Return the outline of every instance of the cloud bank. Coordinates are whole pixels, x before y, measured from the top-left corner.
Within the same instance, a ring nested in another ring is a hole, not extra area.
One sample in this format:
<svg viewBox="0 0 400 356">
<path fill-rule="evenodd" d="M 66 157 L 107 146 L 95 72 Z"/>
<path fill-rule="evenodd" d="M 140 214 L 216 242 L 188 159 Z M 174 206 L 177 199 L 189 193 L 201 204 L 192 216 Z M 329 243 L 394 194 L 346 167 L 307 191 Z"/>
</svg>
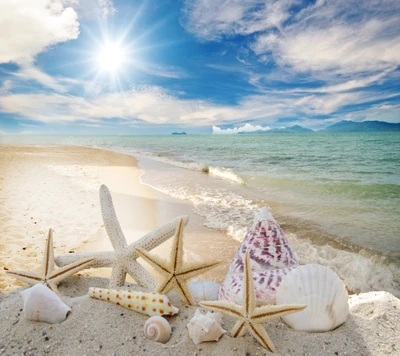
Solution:
<svg viewBox="0 0 400 356">
<path fill-rule="evenodd" d="M 32 63 L 36 55 L 42 52 L 50 46 L 77 38 L 79 34 L 79 25 L 76 12 L 70 7 L 64 7 L 63 2 L 59 0 L 47 1 L 49 0 L 13 0 L 13 1 L 0 1 L 0 64 L 13 62 L 19 64 Z"/>
<path fill-rule="evenodd" d="M 237 134 L 240 132 L 249 132 L 262 131 L 266 131 L 272 129 L 268 126 L 264 127 L 259 125 L 254 126 L 248 123 L 247 122 L 244 126 L 231 128 L 226 129 L 222 129 L 219 127 L 214 125 L 212 128 L 212 133 L 217 135 L 222 134 Z"/>
</svg>

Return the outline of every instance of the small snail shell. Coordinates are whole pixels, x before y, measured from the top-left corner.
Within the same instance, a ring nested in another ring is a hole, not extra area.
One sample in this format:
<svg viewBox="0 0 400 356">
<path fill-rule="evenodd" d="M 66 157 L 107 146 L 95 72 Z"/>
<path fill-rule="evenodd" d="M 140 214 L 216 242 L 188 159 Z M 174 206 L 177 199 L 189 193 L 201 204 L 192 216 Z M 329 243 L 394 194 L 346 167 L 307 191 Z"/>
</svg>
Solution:
<svg viewBox="0 0 400 356">
<path fill-rule="evenodd" d="M 167 320 L 160 316 L 151 316 L 146 322 L 144 326 L 144 333 L 146 338 L 156 342 L 165 343 L 170 339 L 171 331 L 171 326 Z"/>
</svg>

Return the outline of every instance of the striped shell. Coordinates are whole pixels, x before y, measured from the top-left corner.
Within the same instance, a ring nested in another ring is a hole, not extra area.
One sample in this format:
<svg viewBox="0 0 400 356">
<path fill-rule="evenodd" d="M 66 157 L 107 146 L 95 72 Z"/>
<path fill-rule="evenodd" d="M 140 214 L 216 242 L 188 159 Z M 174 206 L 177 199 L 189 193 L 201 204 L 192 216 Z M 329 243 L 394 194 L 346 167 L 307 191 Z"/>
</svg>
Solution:
<svg viewBox="0 0 400 356">
<path fill-rule="evenodd" d="M 160 316 L 151 316 L 146 322 L 144 326 L 144 334 L 147 339 L 157 342 L 164 343 L 168 342 L 170 338 L 171 332 L 171 327 L 168 321 L 164 318 Z"/>
<path fill-rule="evenodd" d="M 286 324 L 296 330 L 313 332 L 333 330 L 345 322 L 349 311 L 348 298 L 348 294 L 343 282 L 340 279 L 335 272 L 328 268 L 317 264 L 308 264 L 297 268 L 288 274 L 283 279 L 277 290 L 276 299 L 276 304 L 306 304 L 307 308 L 300 312 L 287 315 L 282 317 Z"/>
<path fill-rule="evenodd" d="M 263 207 L 255 216 L 253 226 L 251 226 L 233 259 L 231 263 L 227 274 L 221 286 L 218 299 L 241 304 L 242 299 L 244 262 L 246 250 L 250 252 L 250 264 L 253 276 L 256 301 L 258 305 L 269 303 L 275 303 L 276 290 L 284 276 L 298 266 L 298 261 L 287 240 L 282 230 L 267 208 Z"/>
<path fill-rule="evenodd" d="M 146 293 L 127 290 L 119 290 L 96 288 L 89 288 L 89 295 L 93 298 L 104 300 L 108 301 L 140 313 L 151 316 L 158 315 L 174 315 L 180 310 L 173 306 L 166 295 L 155 293 Z"/>
</svg>

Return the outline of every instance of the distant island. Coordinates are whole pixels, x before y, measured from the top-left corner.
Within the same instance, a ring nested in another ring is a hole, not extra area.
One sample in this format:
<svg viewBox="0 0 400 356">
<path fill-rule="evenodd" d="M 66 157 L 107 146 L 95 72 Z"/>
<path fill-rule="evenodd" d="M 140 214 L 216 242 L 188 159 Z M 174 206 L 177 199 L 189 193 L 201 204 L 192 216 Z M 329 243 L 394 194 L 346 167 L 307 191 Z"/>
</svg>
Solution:
<svg viewBox="0 0 400 356">
<path fill-rule="evenodd" d="M 260 130 L 255 131 L 251 132 L 239 132 L 239 134 L 263 134 L 286 133 L 337 133 L 366 132 L 381 132 L 400 131 L 400 123 L 391 123 L 379 121 L 365 121 L 361 122 L 347 121 L 343 120 L 323 129 L 316 131 L 296 125 L 290 127 L 280 128 L 276 128 L 264 131 Z"/>
<path fill-rule="evenodd" d="M 311 129 L 305 128 L 301 126 L 297 125 L 294 125 L 294 126 L 282 128 L 276 128 L 264 131 L 260 130 L 255 131 L 251 132 L 239 132 L 239 134 L 264 134 L 283 133 L 304 133 L 315 132 Z"/>
<path fill-rule="evenodd" d="M 400 131 L 400 123 L 391 123 L 379 121 L 365 121 L 361 122 L 345 121 L 343 120 L 328 127 L 317 132 L 321 132 L 326 133 L 339 132 L 379 132 L 396 131 Z"/>
<path fill-rule="evenodd" d="M 187 135 L 186 132 L 173 132 L 172 135 Z"/>
</svg>

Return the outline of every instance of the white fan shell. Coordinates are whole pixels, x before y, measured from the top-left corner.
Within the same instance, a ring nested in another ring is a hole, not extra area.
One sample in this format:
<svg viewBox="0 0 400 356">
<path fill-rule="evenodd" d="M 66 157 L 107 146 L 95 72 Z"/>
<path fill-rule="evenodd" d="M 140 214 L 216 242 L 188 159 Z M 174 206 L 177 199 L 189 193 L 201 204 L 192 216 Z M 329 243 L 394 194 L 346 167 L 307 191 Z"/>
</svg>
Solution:
<svg viewBox="0 0 400 356">
<path fill-rule="evenodd" d="M 286 275 L 283 279 L 277 290 L 276 297 L 276 304 L 306 304 L 307 308 L 300 312 L 287 315 L 282 318 L 286 324 L 296 330 L 315 332 L 333 330 L 345 322 L 349 311 L 348 298 L 348 294 L 344 284 L 337 274 L 327 267 L 315 264 L 308 264 L 297 268 Z"/>
</svg>

